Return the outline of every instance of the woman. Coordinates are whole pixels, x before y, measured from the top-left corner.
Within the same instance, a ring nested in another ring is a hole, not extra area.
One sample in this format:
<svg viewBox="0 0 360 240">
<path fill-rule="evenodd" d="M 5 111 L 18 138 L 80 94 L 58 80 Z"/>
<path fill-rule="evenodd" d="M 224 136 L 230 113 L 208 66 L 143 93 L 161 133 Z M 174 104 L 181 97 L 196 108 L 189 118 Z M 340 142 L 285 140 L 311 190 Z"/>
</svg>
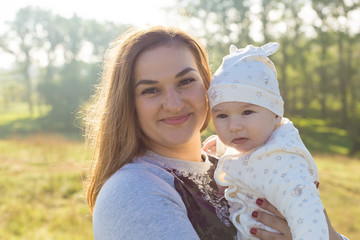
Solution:
<svg viewBox="0 0 360 240">
<path fill-rule="evenodd" d="M 209 112 L 206 95 L 211 76 L 206 53 L 201 44 L 186 33 L 174 28 L 154 27 L 131 32 L 122 39 L 116 40 L 108 53 L 101 83 L 95 96 L 92 110 L 87 119 L 89 126 L 89 137 L 93 140 L 94 146 L 93 164 L 86 190 L 87 199 L 93 214 L 94 239 L 234 239 L 235 231 L 228 218 L 228 206 L 223 196 L 222 190 L 218 188 L 213 178 L 213 173 L 217 159 L 208 156 L 202 151 L 200 134 L 206 127 L 209 121 Z M 253 227 L 250 233 L 261 239 L 291 239 L 289 228 L 281 215 L 265 199 L 257 199 L 257 203 L 260 207 L 276 214 L 275 216 L 259 211 L 252 213 L 255 219 L 280 231 L 280 233 L 271 233 Z M 333 239 L 341 239 L 329 224 Z"/>
</svg>

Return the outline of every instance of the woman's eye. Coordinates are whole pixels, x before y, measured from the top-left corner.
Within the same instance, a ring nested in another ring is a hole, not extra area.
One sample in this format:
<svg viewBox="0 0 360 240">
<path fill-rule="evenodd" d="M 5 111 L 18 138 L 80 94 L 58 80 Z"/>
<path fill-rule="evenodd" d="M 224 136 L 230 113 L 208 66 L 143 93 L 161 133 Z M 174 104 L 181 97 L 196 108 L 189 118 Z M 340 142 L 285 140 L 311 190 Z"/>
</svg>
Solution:
<svg viewBox="0 0 360 240">
<path fill-rule="evenodd" d="M 243 110 L 243 115 L 249 115 L 255 112 L 251 110 L 245 110 L 244 112 Z"/>
<path fill-rule="evenodd" d="M 222 119 L 227 117 L 227 115 L 225 114 L 219 114 L 215 117 L 218 118 Z"/>
<path fill-rule="evenodd" d="M 189 84 L 194 81 L 196 80 L 193 78 L 187 78 L 182 80 L 181 80 L 178 85 L 180 86 L 184 86 Z"/>
<path fill-rule="evenodd" d="M 156 88 L 147 88 L 145 89 L 140 93 L 144 95 L 147 94 L 153 94 L 158 92 L 159 90 Z"/>
</svg>

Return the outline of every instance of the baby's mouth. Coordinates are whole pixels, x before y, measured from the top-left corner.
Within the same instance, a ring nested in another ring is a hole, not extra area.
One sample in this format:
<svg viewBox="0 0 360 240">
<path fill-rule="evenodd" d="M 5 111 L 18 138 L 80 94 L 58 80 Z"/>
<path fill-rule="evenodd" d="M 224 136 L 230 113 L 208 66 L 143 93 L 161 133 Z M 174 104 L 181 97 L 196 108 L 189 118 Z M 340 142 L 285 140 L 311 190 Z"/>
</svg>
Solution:
<svg viewBox="0 0 360 240">
<path fill-rule="evenodd" d="M 232 143 L 238 145 L 245 144 L 248 140 L 248 138 L 242 137 L 240 138 L 236 138 L 231 141 Z"/>
</svg>

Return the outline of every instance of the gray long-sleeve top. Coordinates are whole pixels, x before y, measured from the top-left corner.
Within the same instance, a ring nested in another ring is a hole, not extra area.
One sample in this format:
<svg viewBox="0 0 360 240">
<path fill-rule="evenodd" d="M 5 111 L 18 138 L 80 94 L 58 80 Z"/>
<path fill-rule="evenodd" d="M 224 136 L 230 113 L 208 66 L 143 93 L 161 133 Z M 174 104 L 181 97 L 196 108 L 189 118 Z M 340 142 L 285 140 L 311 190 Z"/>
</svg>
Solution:
<svg viewBox="0 0 360 240">
<path fill-rule="evenodd" d="M 189 179 L 199 187 L 199 194 L 195 191 L 195 195 L 199 195 L 214 207 L 216 214 L 212 217 L 225 223 L 226 227 L 230 229 L 228 218 L 228 206 L 223 204 L 225 200 L 221 198 L 217 198 L 213 193 L 215 189 L 214 184 L 216 185 L 213 178 L 209 178 L 208 173 L 209 169 L 214 167 L 207 156 L 204 162 L 191 162 L 167 158 L 158 155 L 152 152 L 148 151 L 145 155 L 136 159 L 131 163 L 125 165 L 106 181 L 99 194 L 95 206 L 93 216 L 93 227 L 95 240 L 136 239 L 159 240 L 164 239 L 181 240 L 185 239 L 190 240 L 194 239 L 199 239 L 198 220 L 192 223 L 188 208 L 185 203 L 177 188 L 173 173 L 170 172 L 166 169 L 175 169 L 177 173 Z M 219 230 L 210 231 L 214 228 L 210 223 L 206 223 L 203 237 L 204 239 L 207 231 L 216 239 L 214 232 Z M 200 225 L 213 215 L 206 214 L 200 219 Z M 196 212 L 196 216 L 201 215 L 201 212 Z"/>
</svg>

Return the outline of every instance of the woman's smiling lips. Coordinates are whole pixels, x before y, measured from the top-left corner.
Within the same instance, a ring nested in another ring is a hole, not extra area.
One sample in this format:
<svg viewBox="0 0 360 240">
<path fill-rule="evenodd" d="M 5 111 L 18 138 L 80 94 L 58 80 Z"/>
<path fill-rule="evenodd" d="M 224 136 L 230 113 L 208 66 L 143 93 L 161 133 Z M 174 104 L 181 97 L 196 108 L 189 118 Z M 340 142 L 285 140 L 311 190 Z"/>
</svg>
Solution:
<svg viewBox="0 0 360 240">
<path fill-rule="evenodd" d="M 232 143 L 238 145 L 245 144 L 248 140 L 248 138 L 242 137 L 240 138 L 236 138 L 232 140 Z"/>
<path fill-rule="evenodd" d="M 164 118 L 160 120 L 162 122 L 166 124 L 173 125 L 179 125 L 184 123 L 190 118 L 191 114 L 191 113 L 188 114 L 179 116 L 169 117 Z"/>
</svg>

